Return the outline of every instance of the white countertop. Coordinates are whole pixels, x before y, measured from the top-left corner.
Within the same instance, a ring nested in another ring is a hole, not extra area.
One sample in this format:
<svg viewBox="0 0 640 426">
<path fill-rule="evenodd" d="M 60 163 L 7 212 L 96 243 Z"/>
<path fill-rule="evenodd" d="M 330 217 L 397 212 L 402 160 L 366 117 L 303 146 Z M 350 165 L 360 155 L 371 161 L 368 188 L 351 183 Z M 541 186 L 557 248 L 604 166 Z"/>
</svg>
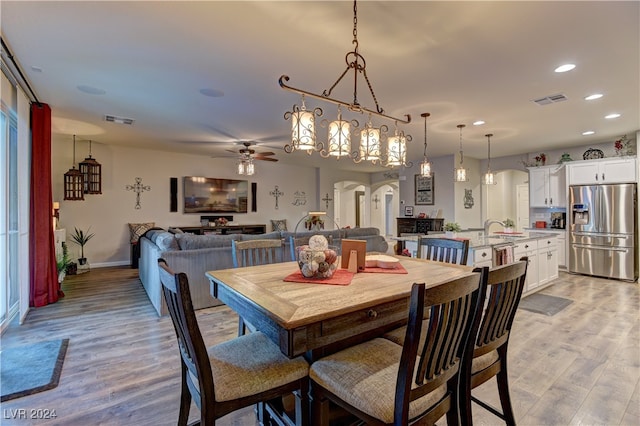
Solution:
<svg viewBox="0 0 640 426">
<path fill-rule="evenodd" d="M 500 245 L 508 243 L 515 243 L 522 241 L 549 238 L 557 238 L 558 232 L 545 232 L 550 230 L 544 229 L 544 231 L 527 231 L 519 233 L 492 233 L 485 237 L 483 231 L 465 231 L 457 233 L 457 238 L 470 239 L 470 248 L 476 248 Z M 393 237 L 393 239 L 400 241 L 413 241 L 417 242 L 419 235 L 409 235 L 400 237 Z M 446 235 L 443 233 L 431 233 L 425 236 L 428 238 L 441 238 Z M 564 230 L 555 230 L 559 232 Z"/>
</svg>

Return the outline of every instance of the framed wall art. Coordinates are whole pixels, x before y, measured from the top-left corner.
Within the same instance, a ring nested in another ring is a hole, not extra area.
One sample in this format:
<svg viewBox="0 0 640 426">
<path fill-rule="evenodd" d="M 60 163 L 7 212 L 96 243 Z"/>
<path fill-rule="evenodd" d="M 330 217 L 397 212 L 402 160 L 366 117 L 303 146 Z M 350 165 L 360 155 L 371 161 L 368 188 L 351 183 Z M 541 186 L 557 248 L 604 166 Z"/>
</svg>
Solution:
<svg viewBox="0 0 640 426">
<path fill-rule="evenodd" d="M 413 217 L 414 211 L 414 207 L 412 206 L 405 206 L 404 209 L 404 215 L 407 217 Z"/>
<path fill-rule="evenodd" d="M 431 177 L 424 177 L 420 175 L 415 175 L 415 205 L 434 205 L 435 196 L 434 195 L 434 177 L 432 173 Z"/>
</svg>

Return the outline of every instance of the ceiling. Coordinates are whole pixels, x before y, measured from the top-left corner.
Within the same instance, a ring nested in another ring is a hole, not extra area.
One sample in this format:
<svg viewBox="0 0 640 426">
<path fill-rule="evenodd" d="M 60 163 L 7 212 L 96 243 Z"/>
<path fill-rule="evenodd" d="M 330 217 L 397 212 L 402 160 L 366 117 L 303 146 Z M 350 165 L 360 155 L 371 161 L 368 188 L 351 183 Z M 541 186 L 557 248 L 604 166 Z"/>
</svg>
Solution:
<svg viewBox="0 0 640 426">
<path fill-rule="evenodd" d="M 281 161 L 365 171 L 382 170 L 368 165 L 310 157 L 301 153 L 287 154 L 280 149 L 287 143 L 290 124 L 282 115 L 300 101 L 300 96 L 279 87 L 278 80 L 283 73 L 291 77 L 289 85 L 318 94 L 332 85 L 346 68 L 345 54 L 352 49 L 353 10 L 351 1 L 167 2 L 132 1 L 80 2 L 1 1 L 0 5 L 1 33 L 38 98 L 52 107 L 54 139 L 72 141 L 72 133 L 96 143 L 216 156 L 229 155 L 226 150 L 244 140 L 260 142 Z M 423 112 L 431 113 L 428 123 L 428 153 L 431 158 L 459 152 L 459 122 L 468 125 L 463 131 L 465 157 L 487 158 L 486 133 L 492 133 L 491 156 L 498 157 L 606 142 L 640 130 L 640 2 L 545 2 L 502 2 L 362 1 L 358 3 L 358 51 L 366 60 L 367 73 L 380 106 L 391 116 L 411 115 L 413 122 L 400 128 L 413 136 L 408 157 L 420 162 L 425 139 Z M 353 96 L 353 77 L 350 73 L 335 89 L 331 96 L 351 103 Z M 322 107 L 328 120 L 336 116 L 336 105 L 307 98 L 307 108 Z M 358 99 L 364 107 L 376 108 L 364 81 L 358 80 Z M 539 107 L 531 100 L 557 94 L 564 94 L 568 100 Z M 135 120 L 131 126 L 104 121 L 106 114 Z M 555 74 L 554 69 L 565 62 L 577 64 L 573 71 Z M 600 99 L 586 102 L 583 97 L 596 92 L 605 95 Z M 393 122 L 374 118 L 374 124 L 386 124 L 393 130 Z M 622 115 L 616 119 L 603 118 L 614 111 Z M 479 118 L 487 123 L 481 127 L 470 124 Z M 363 123 L 366 116 L 353 117 Z M 582 136 L 589 129 L 596 134 Z"/>
</svg>

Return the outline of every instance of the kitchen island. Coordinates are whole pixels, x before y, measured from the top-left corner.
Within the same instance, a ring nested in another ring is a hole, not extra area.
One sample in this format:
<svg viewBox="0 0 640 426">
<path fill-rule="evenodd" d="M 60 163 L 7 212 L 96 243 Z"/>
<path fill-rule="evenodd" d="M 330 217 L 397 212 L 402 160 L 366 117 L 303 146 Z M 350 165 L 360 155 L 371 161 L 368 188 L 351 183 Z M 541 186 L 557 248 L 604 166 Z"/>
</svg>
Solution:
<svg viewBox="0 0 640 426">
<path fill-rule="evenodd" d="M 469 251 L 467 264 L 473 266 L 495 266 L 501 263 L 499 259 L 505 259 L 499 254 L 508 253 L 506 258 L 516 260 L 524 256 L 528 256 L 529 262 L 525 290 L 525 294 L 536 292 L 549 285 L 558 277 L 558 256 L 557 233 L 548 232 L 528 231 L 520 233 L 492 233 L 485 236 L 483 231 L 472 230 L 457 233 L 456 238 L 469 239 Z M 407 235 L 400 237 L 395 237 L 404 247 L 412 257 L 416 256 L 419 235 Z M 445 238 L 445 233 L 431 233 L 425 238 Z"/>
</svg>

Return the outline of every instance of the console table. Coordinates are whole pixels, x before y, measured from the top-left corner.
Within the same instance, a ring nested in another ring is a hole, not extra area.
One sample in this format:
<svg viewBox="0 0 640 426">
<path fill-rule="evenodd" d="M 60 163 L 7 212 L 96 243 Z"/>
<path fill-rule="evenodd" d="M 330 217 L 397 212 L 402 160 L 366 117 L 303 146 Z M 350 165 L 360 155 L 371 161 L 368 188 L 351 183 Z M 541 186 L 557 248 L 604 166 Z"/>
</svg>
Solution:
<svg viewBox="0 0 640 426">
<path fill-rule="evenodd" d="M 236 225 L 214 226 L 202 227 L 204 226 L 187 227 L 181 226 L 179 227 L 182 231 L 199 235 L 214 234 L 224 235 L 231 234 L 262 234 L 266 233 L 266 224 L 250 224 L 248 225 Z"/>
<path fill-rule="evenodd" d="M 402 218 L 397 218 L 397 236 L 399 237 L 406 233 L 415 234 L 426 234 L 430 231 L 435 232 L 439 232 L 443 231 L 444 218 L 422 218 L 404 217 Z"/>
</svg>

